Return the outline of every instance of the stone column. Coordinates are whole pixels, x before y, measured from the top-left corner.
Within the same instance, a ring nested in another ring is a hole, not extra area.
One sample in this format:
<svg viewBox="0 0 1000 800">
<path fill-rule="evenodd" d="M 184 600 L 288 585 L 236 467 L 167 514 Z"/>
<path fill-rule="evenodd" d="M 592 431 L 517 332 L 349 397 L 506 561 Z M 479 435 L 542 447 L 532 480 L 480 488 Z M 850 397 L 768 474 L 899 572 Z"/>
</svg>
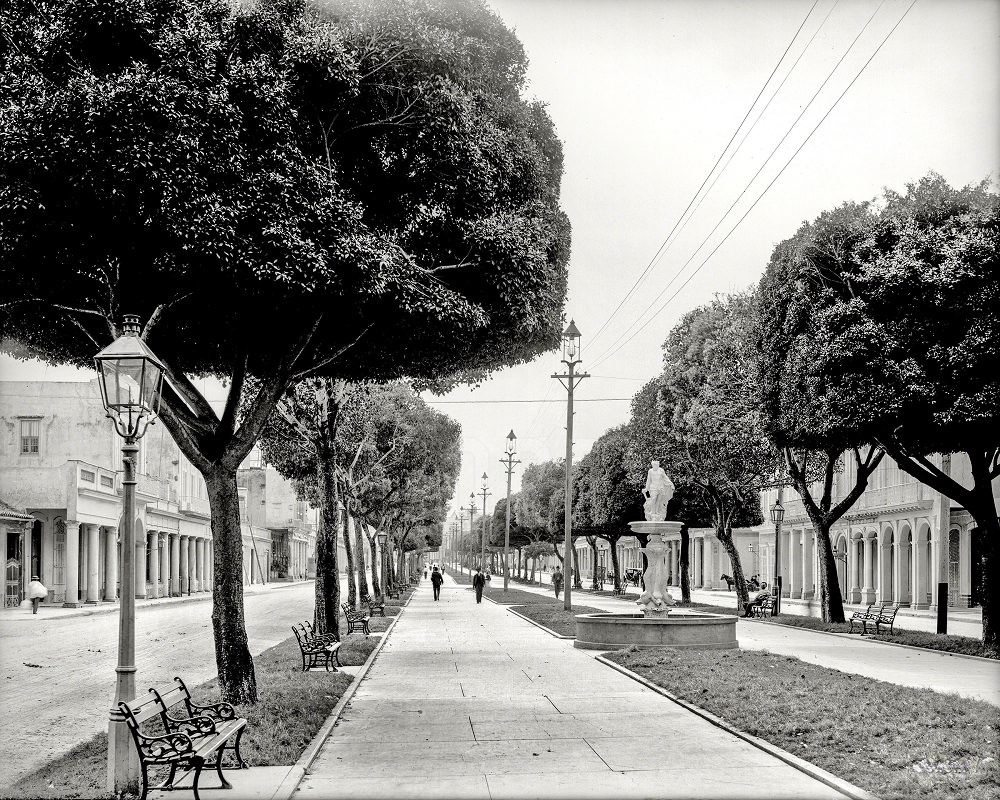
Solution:
<svg viewBox="0 0 1000 800">
<path fill-rule="evenodd" d="M 802 581 L 801 598 L 806 599 L 813 597 L 814 576 L 816 563 L 814 555 L 815 551 L 813 547 L 813 533 L 809 530 L 803 530 L 801 535 L 802 577 Z"/>
<path fill-rule="evenodd" d="M 20 605 L 26 608 L 31 607 L 31 602 L 28 596 L 28 586 L 32 577 L 31 567 L 32 559 L 32 529 L 30 524 L 24 526 L 22 536 L 21 534 L 22 546 L 21 550 L 22 558 L 22 573 L 21 577 L 22 599 Z"/>
<path fill-rule="evenodd" d="M 118 532 L 116 527 L 105 527 L 105 570 L 104 601 L 113 602 L 117 599 L 118 565 L 119 555 L 118 553 L 117 536 Z"/>
<path fill-rule="evenodd" d="M 862 588 L 861 602 L 870 604 L 875 601 L 874 576 L 874 557 L 877 544 L 875 538 L 864 538 L 862 541 L 864 562 L 863 573 L 864 584 Z"/>
<path fill-rule="evenodd" d="M 169 585 L 169 592 L 170 596 L 180 596 L 180 535 L 176 533 L 170 535 L 169 539 L 170 545 L 170 562 Z"/>
<path fill-rule="evenodd" d="M 209 537 L 204 540 L 204 585 L 206 591 L 212 591 L 214 574 L 213 574 L 212 551 L 212 541 Z"/>
<path fill-rule="evenodd" d="M 205 541 L 202 537 L 196 540 L 196 558 L 198 578 L 199 591 L 207 591 L 207 578 L 205 572 Z"/>
<path fill-rule="evenodd" d="M 150 558 L 149 568 L 150 590 L 149 597 L 155 599 L 160 597 L 159 581 L 160 573 L 159 544 L 159 532 L 148 533 Z"/>
<path fill-rule="evenodd" d="M 848 531 L 848 601 L 851 603 L 856 603 L 860 601 L 861 589 L 859 579 L 861 561 L 859 540 L 853 539 Z"/>
<path fill-rule="evenodd" d="M 160 557 L 161 597 L 171 597 L 170 585 L 171 563 L 170 554 L 169 533 L 163 533 L 160 537 L 160 544 L 161 552 Z"/>
<path fill-rule="evenodd" d="M 180 594 L 185 594 L 189 592 L 188 578 L 189 574 L 189 560 L 188 555 L 189 537 L 181 535 L 179 537 L 179 581 L 178 585 Z"/>
<path fill-rule="evenodd" d="M 800 598 L 802 595 L 802 577 L 800 573 L 802 565 L 801 544 L 801 531 L 789 531 L 788 572 L 788 589 L 790 598 Z"/>
<path fill-rule="evenodd" d="M 100 552 L 99 527 L 93 524 L 86 524 L 82 526 L 85 536 L 87 550 L 86 571 L 87 578 L 86 587 L 86 604 L 98 604 L 101 598 L 99 588 Z"/>
<path fill-rule="evenodd" d="M 147 585 L 147 551 L 148 541 L 146 535 L 140 535 L 138 529 L 135 533 L 135 562 L 134 566 L 135 572 L 135 597 L 142 599 L 146 598 L 148 592 Z"/>
<path fill-rule="evenodd" d="M 66 520 L 65 576 L 66 580 L 65 589 L 66 589 L 64 607 L 76 608 L 81 605 L 79 598 L 80 539 L 80 522 Z"/>
</svg>

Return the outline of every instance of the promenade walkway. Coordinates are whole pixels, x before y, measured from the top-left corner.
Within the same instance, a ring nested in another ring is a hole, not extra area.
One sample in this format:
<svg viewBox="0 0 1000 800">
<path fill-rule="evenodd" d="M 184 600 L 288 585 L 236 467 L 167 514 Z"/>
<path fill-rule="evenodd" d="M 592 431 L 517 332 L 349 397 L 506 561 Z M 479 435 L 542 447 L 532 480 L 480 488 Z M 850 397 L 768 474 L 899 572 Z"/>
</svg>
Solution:
<svg viewBox="0 0 1000 800">
<path fill-rule="evenodd" d="M 905 686 L 925 688 L 1000 705 L 1000 662 L 983 659 L 958 657 L 946 653 L 896 646 L 856 635 L 826 633 L 743 618 L 737 622 L 737 638 L 741 649 L 762 650 L 796 657 L 808 662 Z M 614 612 L 634 609 L 634 597 L 625 599 L 598 596 L 585 592 L 574 592 L 573 605 L 583 605 Z M 553 590 L 511 583 L 513 588 L 547 594 Z M 493 589 L 493 596 L 499 595 L 499 590 Z M 501 588 L 503 581 L 494 581 Z"/>
<path fill-rule="evenodd" d="M 439 602 L 433 602 L 429 583 L 421 584 L 371 669 L 318 755 L 295 797 L 328 800 L 335 798 L 531 798 L 535 797 L 830 798 L 844 797 L 838 791 L 695 715 L 556 638 L 487 601 L 478 606 L 471 591 L 447 578 Z"/>
</svg>

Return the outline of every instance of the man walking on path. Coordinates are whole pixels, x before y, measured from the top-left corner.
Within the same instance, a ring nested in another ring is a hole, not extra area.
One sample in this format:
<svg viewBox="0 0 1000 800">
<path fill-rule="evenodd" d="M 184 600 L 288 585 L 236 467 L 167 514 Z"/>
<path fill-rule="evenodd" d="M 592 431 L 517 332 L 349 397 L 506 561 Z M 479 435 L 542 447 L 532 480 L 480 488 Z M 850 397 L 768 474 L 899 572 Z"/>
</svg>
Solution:
<svg viewBox="0 0 1000 800">
<path fill-rule="evenodd" d="M 563 580 L 563 576 L 560 567 L 556 566 L 555 570 L 551 577 L 551 582 L 554 589 L 555 596 L 558 600 L 562 588 Z"/>
<path fill-rule="evenodd" d="M 438 601 L 440 596 L 440 590 L 443 578 L 436 565 L 432 570 L 431 577 L 431 581 L 433 589 L 433 597 L 434 601 Z"/>
<path fill-rule="evenodd" d="M 483 591 L 485 586 L 485 579 L 480 568 L 477 568 L 476 574 L 473 579 L 472 584 L 475 591 L 477 603 L 481 603 Z"/>
</svg>

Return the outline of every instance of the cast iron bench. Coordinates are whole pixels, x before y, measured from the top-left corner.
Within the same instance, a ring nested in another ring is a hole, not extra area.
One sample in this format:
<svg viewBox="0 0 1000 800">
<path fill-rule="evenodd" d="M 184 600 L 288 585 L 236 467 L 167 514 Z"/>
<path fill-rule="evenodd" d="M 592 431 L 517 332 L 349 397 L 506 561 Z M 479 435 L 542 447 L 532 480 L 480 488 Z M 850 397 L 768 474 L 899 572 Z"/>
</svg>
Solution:
<svg viewBox="0 0 1000 800">
<path fill-rule="evenodd" d="M 385 617 L 385 603 L 384 599 L 377 600 L 371 596 L 366 596 L 365 601 L 369 610 L 369 616 L 373 618 L 377 614 L 380 616 Z"/>
<path fill-rule="evenodd" d="M 174 683 L 160 691 L 150 688 L 150 696 L 119 704 L 119 708 L 130 731 L 139 755 L 142 783 L 141 800 L 145 800 L 149 787 L 148 766 L 169 766 L 170 772 L 164 783 L 154 789 L 175 790 L 174 780 L 178 766 L 186 772 L 194 770 L 193 791 L 195 800 L 200 800 L 199 781 L 202 770 L 206 767 L 215 768 L 223 789 L 233 788 L 222 773 L 222 760 L 226 750 L 232 751 L 240 768 L 247 768 L 240 752 L 240 740 L 248 720 L 237 717 L 232 706 L 227 703 L 200 705 L 194 703 L 186 686 L 180 678 L 175 678 Z M 155 736 L 144 734 L 140 726 L 158 717 L 164 732 Z M 171 716 L 168 711 L 182 705 L 185 716 Z"/>
<path fill-rule="evenodd" d="M 860 624 L 862 628 L 861 634 L 867 634 L 867 623 L 875 624 L 878 619 L 883 616 L 883 613 L 890 614 L 892 619 L 885 620 L 890 624 L 895 615 L 895 611 L 887 611 L 887 609 L 892 609 L 892 602 L 878 602 L 870 604 L 864 612 L 858 611 L 854 612 L 850 620 L 850 624 L 849 633 L 853 633 L 853 627 L 856 622 Z"/>
<path fill-rule="evenodd" d="M 621 579 L 618 586 L 612 588 L 612 592 L 613 596 L 626 596 L 627 582 L 625 579 Z"/>
<path fill-rule="evenodd" d="M 750 603 L 750 610 L 752 615 L 759 618 L 763 618 L 769 615 L 773 617 L 776 603 L 776 597 L 772 595 L 768 595 L 757 602 Z"/>
<path fill-rule="evenodd" d="M 870 619 L 866 621 L 874 622 L 876 635 L 881 632 L 881 626 L 888 625 L 890 635 L 892 634 L 895 617 L 900 607 L 900 604 L 883 604 L 882 609 Z"/>
<path fill-rule="evenodd" d="M 323 657 L 325 670 L 329 672 L 331 659 L 336 661 L 337 666 L 343 666 L 339 660 L 339 650 L 341 644 L 332 633 L 323 635 L 315 634 L 308 622 L 292 627 L 300 648 L 302 660 L 302 667 L 304 672 L 318 666 L 318 660 Z"/>
<path fill-rule="evenodd" d="M 348 634 L 355 632 L 356 629 L 361 629 L 366 636 L 370 634 L 368 622 L 370 618 L 362 612 L 353 610 L 345 602 L 342 606 L 348 625 Z"/>
</svg>

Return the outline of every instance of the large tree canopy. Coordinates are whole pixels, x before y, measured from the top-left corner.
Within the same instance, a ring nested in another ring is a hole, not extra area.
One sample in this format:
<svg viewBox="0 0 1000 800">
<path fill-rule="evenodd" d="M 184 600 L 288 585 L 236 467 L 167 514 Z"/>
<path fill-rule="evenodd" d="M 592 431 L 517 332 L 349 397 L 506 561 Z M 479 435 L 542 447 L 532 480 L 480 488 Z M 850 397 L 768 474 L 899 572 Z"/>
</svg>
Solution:
<svg viewBox="0 0 1000 800">
<path fill-rule="evenodd" d="M 0 348 L 57 362 L 89 366 L 96 351 L 116 337 L 123 312 L 146 319 L 143 336 L 162 360 L 174 391 L 167 391 L 160 416 L 185 455 L 206 476 L 216 545 L 214 630 L 221 688 L 227 702 L 255 702 L 256 688 L 243 622 L 240 533 L 235 475 L 287 385 L 315 374 L 345 379 L 440 378 L 456 371 L 480 372 L 527 360 L 559 342 L 570 228 L 558 205 L 562 150 L 542 106 L 523 100 L 525 56 L 517 39 L 483 3 L 441 4 L 425 0 L 385 0 L 380 3 L 198 0 L 13 0 L 0 7 L 0 152 Z M 206 373 L 229 378 L 227 407 L 218 415 L 189 379 Z"/>
<path fill-rule="evenodd" d="M 998 592 L 992 561 L 1000 531 L 992 483 L 1000 474 L 1000 200 L 987 181 L 957 190 L 932 173 L 908 187 L 904 195 L 887 190 L 883 204 L 846 204 L 803 226 L 794 237 L 778 246 L 760 286 L 762 323 L 771 349 L 762 353 L 765 412 L 777 440 L 807 448 L 850 448 L 864 444 L 881 445 L 902 469 L 956 501 L 974 516 L 982 537 L 984 641 L 997 642 Z M 970 459 L 973 485 L 964 486 L 928 456 L 963 451 Z"/>
</svg>

